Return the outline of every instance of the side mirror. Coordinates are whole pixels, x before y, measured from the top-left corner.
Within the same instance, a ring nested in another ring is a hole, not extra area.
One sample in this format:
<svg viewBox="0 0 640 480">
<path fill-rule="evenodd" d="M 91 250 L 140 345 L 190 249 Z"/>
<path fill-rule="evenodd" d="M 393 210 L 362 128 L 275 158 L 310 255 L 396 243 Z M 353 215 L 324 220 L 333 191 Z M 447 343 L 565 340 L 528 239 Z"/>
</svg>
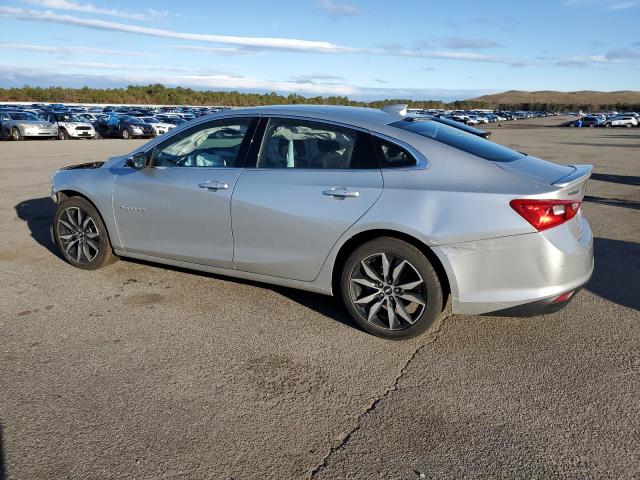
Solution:
<svg viewBox="0 0 640 480">
<path fill-rule="evenodd" d="M 147 159 L 145 152 L 138 152 L 131 155 L 126 159 L 125 166 L 136 169 L 141 169 L 146 167 Z"/>
</svg>

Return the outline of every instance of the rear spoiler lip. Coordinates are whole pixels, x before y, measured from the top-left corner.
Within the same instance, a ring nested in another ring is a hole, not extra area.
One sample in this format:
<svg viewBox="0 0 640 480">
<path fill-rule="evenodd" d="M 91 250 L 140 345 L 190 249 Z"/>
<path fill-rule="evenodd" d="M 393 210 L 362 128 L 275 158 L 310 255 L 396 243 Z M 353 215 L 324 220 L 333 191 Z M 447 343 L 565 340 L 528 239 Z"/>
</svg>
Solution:
<svg viewBox="0 0 640 480">
<path fill-rule="evenodd" d="M 593 170 L 593 165 L 570 165 L 576 170 L 568 175 L 552 183 L 552 186 L 556 187 L 565 188 L 579 183 L 588 179 L 591 175 Z"/>
</svg>

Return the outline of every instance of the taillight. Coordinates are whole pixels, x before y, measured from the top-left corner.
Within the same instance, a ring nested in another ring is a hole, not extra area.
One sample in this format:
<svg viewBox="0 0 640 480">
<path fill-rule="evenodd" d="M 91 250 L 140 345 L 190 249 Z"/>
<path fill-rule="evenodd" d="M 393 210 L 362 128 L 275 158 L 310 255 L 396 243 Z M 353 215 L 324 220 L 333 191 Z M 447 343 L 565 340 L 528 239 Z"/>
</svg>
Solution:
<svg viewBox="0 0 640 480">
<path fill-rule="evenodd" d="M 577 213 L 582 203 L 578 201 L 562 200 L 549 200 L 519 199 L 510 201 L 510 206 L 539 231 L 545 230 L 559 225 L 573 218 Z"/>
</svg>

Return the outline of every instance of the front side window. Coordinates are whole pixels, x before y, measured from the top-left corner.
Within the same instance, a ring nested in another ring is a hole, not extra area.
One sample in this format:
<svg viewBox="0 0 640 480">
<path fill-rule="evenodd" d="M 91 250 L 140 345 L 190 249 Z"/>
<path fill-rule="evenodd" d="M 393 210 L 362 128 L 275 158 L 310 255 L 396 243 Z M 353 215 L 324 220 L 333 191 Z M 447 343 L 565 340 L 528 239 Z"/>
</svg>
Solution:
<svg viewBox="0 0 640 480">
<path fill-rule="evenodd" d="M 275 118 L 269 120 L 257 161 L 257 168 L 285 169 L 350 169 L 377 168 L 377 160 L 371 149 L 370 141 L 368 135 L 343 127 L 326 123 L 293 119 L 281 119 Z"/>
<path fill-rule="evenodd" d="M 206 123 L 179 133 L 156 147 L 152 156 L 151 166 L 179 167 L 233 167 L 238 166 L 241 154 L 242 145 L 253 119 L 249 118 L 237 118 Z"/>
</svg>

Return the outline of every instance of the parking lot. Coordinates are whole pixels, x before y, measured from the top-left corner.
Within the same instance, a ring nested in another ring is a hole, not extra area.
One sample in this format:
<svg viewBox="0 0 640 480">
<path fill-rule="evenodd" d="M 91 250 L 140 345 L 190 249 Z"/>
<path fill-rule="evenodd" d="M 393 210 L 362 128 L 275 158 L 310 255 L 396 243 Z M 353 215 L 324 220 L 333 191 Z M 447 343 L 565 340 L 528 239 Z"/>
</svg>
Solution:
<svg viewBox="0 0 640 480">
<path fill-rule="evenodd" d="M 493 140 L 521 151 L 563 164 L 591 163 L 595 166 L 583 207 L 595 235 L 595 276 L 567 308 L 551 316 L 528 318 L 447 316 L 432 333 L 406 342 L 385 341 L 360 331 L 338 303 L 329 297 L 126 260 L 94 272 L 77 270 L 60 259 L 47 232 L 55 209 L 49 196 L 49 175 L 62 165 L 98 160 L 130 151 L 143 140 L 103 140 L 0 142 L 0 280 L 0 479 L 105 478 L 325 479 L 510 478 L 640 478 L 640 164 L 640 131 L 636 129 L 563 129 L 557 116 L 490 125 Z"/>
</svg>

